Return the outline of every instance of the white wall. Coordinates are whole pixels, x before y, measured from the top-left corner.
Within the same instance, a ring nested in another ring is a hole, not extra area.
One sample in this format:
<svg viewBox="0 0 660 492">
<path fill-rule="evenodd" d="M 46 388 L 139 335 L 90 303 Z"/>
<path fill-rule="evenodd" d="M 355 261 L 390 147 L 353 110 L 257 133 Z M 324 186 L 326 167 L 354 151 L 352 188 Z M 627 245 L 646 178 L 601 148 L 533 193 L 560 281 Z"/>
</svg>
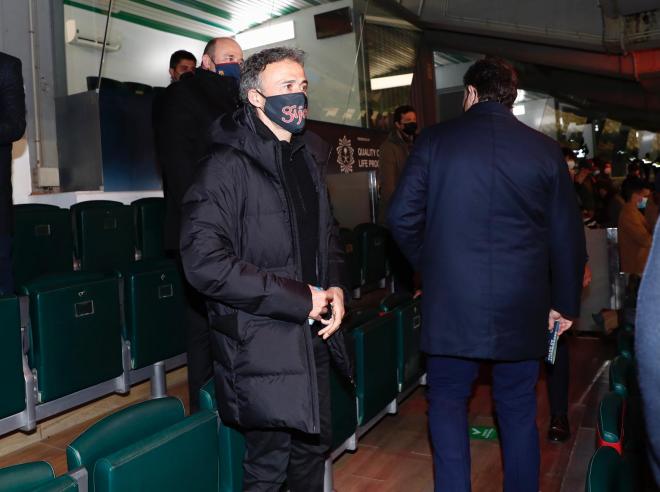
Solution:
<svg viewBox="0 0 660 492">
<path fill-rule="evenodd" d="M 120 43 L 121 47 L 118 51 L 112 52 L 106 51 L 102 76 L 122 81 L 138 82 L 154 86 L 166 86 L 170 83 L 169 68 L 169 58 L 173 52 L 182 49 L 188 50 L 196 56 L 199 63 L 205 44 L 204 42 L 156 30 L 111 17 L 107 40 Z M 68 94 L 73 94 L 87 90 L 85 77 L 98 75 L 101 50 L 91 47 L 66 44 L 66 57 Z M 65 5 L 64 12 L 65 20 L 75 20 L 80 33 L 102 39 L 105 26 L 106 16 Z"/>
<path fill-rule="evenodd" d="M 314 20 L 315 14 L 354 5 L 351 0 L 340 0 L 328 4 L 307 8 L 271 21 L 273 24 L 293 19 L 295 27 L 295 39 L 260 47 L 246 51 L 246 57 L 264 48 L 279 46 L 287 46 L 299 48 L 307 53 L 305 69 L 309 84 L 309 116 L 312 119 L 361 127 L 360 112 L 359 81 L 357 68 L 355 64 L 357 45 L 355 32 L 325 39 L 316 39 Z M 356 31 L 358 26 L 353 26 Z"/>
</svg>

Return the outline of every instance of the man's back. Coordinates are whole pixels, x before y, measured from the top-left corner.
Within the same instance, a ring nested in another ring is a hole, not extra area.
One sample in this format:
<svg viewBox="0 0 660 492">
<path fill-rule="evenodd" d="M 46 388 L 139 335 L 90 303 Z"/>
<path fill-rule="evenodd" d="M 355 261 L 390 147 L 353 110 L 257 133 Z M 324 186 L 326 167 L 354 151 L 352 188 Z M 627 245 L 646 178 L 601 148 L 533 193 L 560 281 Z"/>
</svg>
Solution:
<svg viewBox="0 0 660 492">
<path fill-rule="evenodd" d="M 545 347 L 548 310 L 552 307 L 563 308 L 562 314 L 576 314 L 579 298 L 571 293 L 580 292 L 572 284 L 580 282 L 574 256 L 561 254 L 564 247 L 584 251 L 583 233 L 574 194 L 559 147 L 550 139 L 517 121 L 508 109 L 500 103 L 484 102 L 474 106 L 461 118 L 435 127 L 422 134 L 410 158 L 395 198 L 397 210 L 392 215 L 400 218 L 393 228 L 415 229 L 415 218 L 405 216 L 407 206 L 419 200 L 425 201 L 424 231 L 418 231 L 420 242 L 409 241 L 401 246 L 423 276 L 425 318 L 433 320 L 433 328 L 424 331 L 422 344 L 429 353 L 480 358 L 517 360 L 541 357 Z M 549 280 L 551 272 L 561 287 L 553 288 Z"/>
</svg>

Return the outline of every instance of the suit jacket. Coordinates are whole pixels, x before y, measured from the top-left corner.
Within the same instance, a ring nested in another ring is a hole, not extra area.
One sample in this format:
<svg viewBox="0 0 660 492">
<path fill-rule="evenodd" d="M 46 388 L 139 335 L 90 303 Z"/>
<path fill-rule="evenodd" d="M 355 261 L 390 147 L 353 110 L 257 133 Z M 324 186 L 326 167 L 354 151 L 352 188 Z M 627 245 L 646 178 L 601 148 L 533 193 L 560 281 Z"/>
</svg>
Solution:
<svg viewBox="0 0 660 492">
<path fill-rule="evenodd" d="M 11 231 L 12 186 L 11 181 L 12 143 L 22 137 L 25 131 L 26 124 L 25 115 L 25 101 L 21 65 L 21 60 L 0 52 L 0 235 L 9 235 Z"/>
<path fill-rule="evenodd" d="M 193 181 L 194 174 L 199 161 L 208 154 L 210 146 L 209 130 L 211 123 L 224 114 L 233 112 L 238 104 L 238 85 L 235 79 L 221 76 L 209 71 L 198 68 L 193 76 L 189 76 L 169 86 L 163 95 L 158 98 L 153 112 L 157 159 L 163 175 L 163 187 L 166 206 L 164 245 L 167 250 L 179 250 L 179 233 L 181 218 L 181 204 L 183 196 Z"/>
<path fill-rule="evenodd" d="M 379 166 L 377 171 L 379 191 L 379 207 L 378 222 L 384 225 L 386 221 L 386 213 L 392 196 L 395 190 L 407 158 L 409 154 L 409 147 L 399 134 L 395 128 L 388 136 L 379 149 Z"/>
<path fill-rule="evenodd" d="M 392 235 L 417 271 L 421 272 L 424 292 L 422 307 L 425 322 L 422 329 L 422 349 L 429 354 L 500 360 L 528 360 L 542 357 L 547 347 L 548 312 L 551 307 L 568 316 L 578 316 L 585 260 L 585 237 L 574 190 L 558 143 L 518 121 L 507 107 L 495 102 L 484 102 L 475 105 L 460 118 L 428 128 L 417 139 L 390 205 L 389 220 Z"/>
<path fill-rule="evenodd" d="M 652 241 L 652 235 L 650 226 L 644 216 L 639 210 L 635 204 L 631 202 L 627 202 L 623 207 L 618 222 L 618 238 L 620 258 L 620 270 L 626 273 L 640 275 L 643 273 L 650 250 Z"/>
</svg>

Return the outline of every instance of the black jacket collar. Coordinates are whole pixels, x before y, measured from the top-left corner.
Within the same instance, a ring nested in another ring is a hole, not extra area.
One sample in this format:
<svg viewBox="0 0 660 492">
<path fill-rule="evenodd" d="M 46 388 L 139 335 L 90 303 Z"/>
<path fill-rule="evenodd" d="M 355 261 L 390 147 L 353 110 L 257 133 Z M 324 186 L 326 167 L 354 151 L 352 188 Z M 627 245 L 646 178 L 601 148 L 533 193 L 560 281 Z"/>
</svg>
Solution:
<svg viewBox="0 0 660 492">
<path fill-rule="evenodd" d="M 498 102 L 490 101 L 484 101 L 473 105 L 468 111 L 467 114 L 500 114 L 506 116 L 514 117 L 511 109 L 504 105 Z"/>
</svg>

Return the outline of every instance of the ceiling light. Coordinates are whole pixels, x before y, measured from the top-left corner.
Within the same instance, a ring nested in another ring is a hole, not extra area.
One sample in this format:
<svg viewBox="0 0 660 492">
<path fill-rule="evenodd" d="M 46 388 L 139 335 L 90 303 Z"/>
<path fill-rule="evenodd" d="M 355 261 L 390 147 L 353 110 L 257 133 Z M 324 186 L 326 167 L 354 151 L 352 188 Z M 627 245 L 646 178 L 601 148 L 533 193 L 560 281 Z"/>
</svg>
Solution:
<svg viewBox="0 0 660 492">
<path fill-rule="evenodd" d="M 375 78 L 371 78 L 371 90 L 379 90 L 398 87 L 408 86 L 412 85 L 413 73 L 399 75 Z"/>
<path fill-rule="evenodd" d="M 247 50 L 263 46 L 293 39 L 295 38 L 294 21 L 288 21 L 257 28 L 240 33 L 235 36 L 236 40 L 243 50 Z"/>
</svg>

